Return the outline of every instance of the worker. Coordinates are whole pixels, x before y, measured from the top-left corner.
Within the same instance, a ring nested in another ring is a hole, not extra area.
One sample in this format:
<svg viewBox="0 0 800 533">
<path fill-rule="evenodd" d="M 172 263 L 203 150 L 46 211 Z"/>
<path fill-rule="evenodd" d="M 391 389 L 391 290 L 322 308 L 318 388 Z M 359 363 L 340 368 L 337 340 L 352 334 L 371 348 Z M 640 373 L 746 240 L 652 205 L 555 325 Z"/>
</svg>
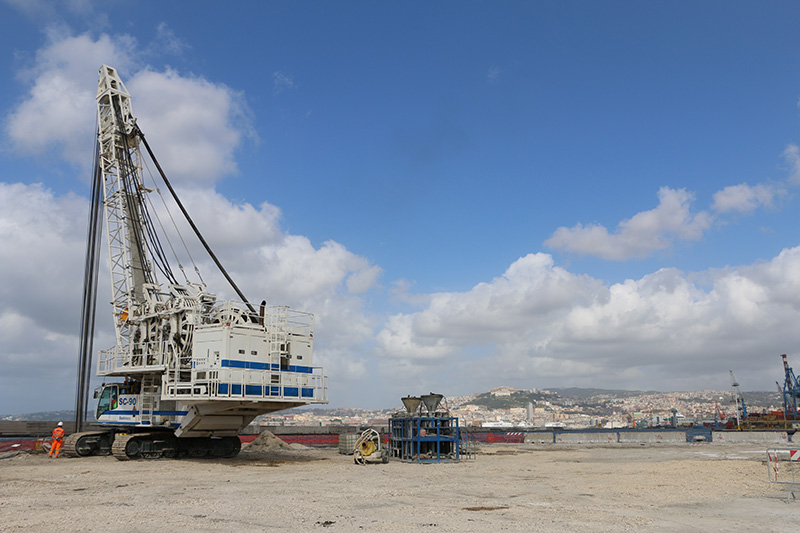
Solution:
<svg viewBox="0 0 800 533">
<path fill-rule="evenodd" d="M 50 450 L 48 456 L 57 458 L 59 454 L 65 434 L 63 427 L 63 422 L 59 421 L 56 428 L 52 431 L 52 441 Z"/>
</svg>

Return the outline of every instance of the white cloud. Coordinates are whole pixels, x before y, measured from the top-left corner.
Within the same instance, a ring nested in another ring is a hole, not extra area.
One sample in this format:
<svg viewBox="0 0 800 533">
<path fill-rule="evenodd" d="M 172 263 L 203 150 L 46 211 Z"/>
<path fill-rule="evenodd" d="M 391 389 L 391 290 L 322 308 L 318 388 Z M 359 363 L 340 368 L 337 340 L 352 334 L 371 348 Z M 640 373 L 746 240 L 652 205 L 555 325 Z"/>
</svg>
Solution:
<svg viewBox="0 0 800 533">
<path fill-rule="evenodd" d="M 747 372 L 749 389 L 767 388 L 780 372 L 777 354 L 790 351 L 800 343 L 800 334 L 794 326 L 800 318 L 800 248 L 793 248 L 766 263 L 688 276 L 674 269 L 664 269 L 635 280 L 605 286 L 591 277 L 574 275 L 554 266 L 547 255 L 526 256 L 513 264 L 504 276 L 465 292 L 434 294 L 429 305 L 417 313 L 389 316 L 377 338 L 383 367 L 396 376 L 405 367 L 409 377 L 398 378 L 411 385 L 419 374 L 431 376 L 445 374 L 469 384 L 466 390 L 480 390 L 504 382 L 530 386 L 593 386 L 600 382 L 605 387 L 646 387 L 664 390 L 687 390 L 725 385 L 729 367 Z M 691 281 L 695 277 L 708 279 L 711 285 L 705 289 Z"/>
<path fill-rule="evenodd" d="M 729 186 L 724 188 L 714 194 L 713 199 L 712 209 L 720 213 L 738 212 L 741 213 L 751 213 L 761 206 L 770 207 L 773 205 L 773 199 L 781 192 L 770 185 L 760 184 L 753 186 L 744 183 L 739 185 Z"/>
<path fill-rule="evenodd" d="M 800 185 L 800 147 L 794 144 L 789 144 L 782 154 L 789 167 L 790 176 L 786 180 L 793 185 Z"/>
<path fill-rule="evenodd" d="M 0 405 L 5 410 L 31 405 L 35 409 L 54 408 L 72 408 L 78 345 L 77 341 L 81 301 L 81 286 L 86 224 L 88 220 L 88 201 L 73 195 L 58 197 L 41 185 L 12 184 L 0 182 L 0 280 L 0 346 Z M 51 401 L 50 393 L 57 403 Z"/>
<path fill-rule="evenodd" d="M 611 233 L 602 225 L 584 225 L 578 224 L 571 228 L 559 227 L 544 244 L 551 248 L 613 260 L 622 260 L 645 257 L 658 250 L 669 248 L 675 239 L 684 240 L 698 240 L 712 223 L 712 217 L 706 212 L 692 213 L 690 207 L 694 195 L 683 189 L 673 189 L 663 186 L 658 192 L 659 204 L 656 208 L 638 213 L 632 217 L 619 223 L 617 232 Z"/>
<path fill-rule="evenodd" d="M 48 149 L 55 148 L 65 160 L 88 167 L 86 154 L 91 152 L 96 112 L 95 99 L 99 67 L 106 62 L 124 70 L 130 67 L 135 50 L 135 40 L 125 36 L 114 39 L 105 34 L 94 40 L 87 34 L 72 37 L 51 31 L 49 44 L 37 52 L 34 64 L 19 74 L 19 78 L 30 85 L 28 96 L 7 116 L 6 129 L 14 148 L 20 152 L 27 155 L 47 153 Z"/>
<path fill-rule="evenodd" d="M 198 186 L 211 185 L 222 176 L 235 173 L 237 169 L 233 153 L 244 137 L 254 135 L 248 116 L 247 108 L 242 95 L 223 85 L 210 82 L 202 78 L 185 77 L 170 69 L 165 72 L 141 70 L 128 81 L 123 80 L 132 96 L 134 114 L 148 141 L 166 174 L 173 182 Z"/>
<path fill-rule="evenodd" d="M 102 35 L 95 40 L 87 34 L 71 37 L 52 31 L 49 44 L 37 52 L 34 64 L 18 76 L 31 86 L 27 96 L 7 117 L 7 132 L 16 151 L 28 155 L 40 155 L 54 148 L 63 159 L 85 168 L 89 166 L 96 118 L 96 91 L 99 67 L 103 64 L 114 66 L 123 74 L 123 81 L 132 94 L 134 114 L 164 169 L 173 182 L 201 186 L 210 185 L 222 177 L 237 172 L 234 153 L 245 137 L 256 138 L 243 95 L 223 85 L 210 82 L 200 77 L 183 76 L 170 69 L 160 73 L 148 68 L 138 70 L 133 58 L 140 52 L 136 42 L 132 37 Z M 158 40 L 170 40 L 173 52 L 180 42 L 160 25 Z M 126 78 L 124 72 L 136 71 Z"/>
<path fill-rule="evenodd" d="M 42 321 L 50 328 L 62 333 L 67 332 L 73 316 L 72 307 L 80 293 L 77 285 L 82 278 L 79 269 L 71 270 L 70 265 L 82 264 L 85 248 L 84 244 L 88 219 L 88 201 L 70 194 L 59 198 L 41 185 L 12 184 L 0 182 L 0 278 L 3 282 L 0 286 L 0 309 Z M 73 283 L 63 283 L 65 277 L 74 273 Z"/>
<path fill-rule="evenodd" d="M 458 348 L 476 343 L 495 342 L 498 338 L 537 326 L 532 322 L 534 318 L 559 314 L 574 305 L 603 294 L 600 283 L 587 277 L 571 274 L 562 268 L 554 266 L 551 256 L 544 254 L 530 254 L 514 262 L 503 275 L 487 283 L 480 283 L 465 293 L 438 293 L 431 295 L 427 309 L 418 313 L 391 316 L 377 337 L 379 353 L 386 357 L 406 359 L 441 359 L 456 352 Z"/>
<path fill-rule="evenodd" d="M 369 290 L 375 286 L 379 277 L 383 274 L 383 269 L 376 265 L 369 266 L 365 266 L 349 275 L 346 281 L 348 291 L 353 294 L 360 294 Z"/>
</svg>

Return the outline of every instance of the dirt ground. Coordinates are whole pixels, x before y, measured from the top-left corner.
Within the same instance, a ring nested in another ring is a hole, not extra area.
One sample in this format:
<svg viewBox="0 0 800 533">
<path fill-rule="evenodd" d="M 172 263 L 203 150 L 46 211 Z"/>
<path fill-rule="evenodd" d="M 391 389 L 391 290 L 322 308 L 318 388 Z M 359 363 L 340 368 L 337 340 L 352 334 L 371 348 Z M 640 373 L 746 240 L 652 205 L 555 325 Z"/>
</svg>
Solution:
<svg viewBox="0 0 800 533">
<path fill-rule="evenodd" d="M 50 459 L 44 454 L 23 454 L 0 460 L 0 531 L 156 531 L 166 529 L 172 531 L 499 531 L 720 531 L 797 532 L 800 528 L 800 499 L 788 503 L 786 491 L 768 482 L 764 447 L 708 444 L 601 447 L 518 445 L 483 445 L 474 459 L 448 464 L 411 464 L 401 463 L 354 465 L 351 456 L 339 455 L 335 449 L 311 449 L 298 446 L 247 447 L 233 460 L 160 460 L 120 462 L 112 457 Z"/>
</svg>

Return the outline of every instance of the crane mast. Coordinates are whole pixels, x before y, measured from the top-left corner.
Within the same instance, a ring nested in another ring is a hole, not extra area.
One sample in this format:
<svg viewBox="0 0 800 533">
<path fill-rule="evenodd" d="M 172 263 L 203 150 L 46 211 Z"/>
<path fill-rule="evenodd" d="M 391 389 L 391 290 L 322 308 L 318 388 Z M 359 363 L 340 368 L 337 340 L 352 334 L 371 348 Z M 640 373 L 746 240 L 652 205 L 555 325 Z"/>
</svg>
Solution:
<svg viewBox="0 0 800 533">
<path fill-rule="evenodd" d="M 733 394 L 732 403 L 735 403 L 737 429 L 742 429 L 742 423 L 748 416 L 746 404 L 740 390 L 739 385 L 732 370 L 729 370 Z"/>
<path fill-rule="evenodd" d="M 143 186 L 141 182 L 141 156 L 138 137 L 134 134 L 136 123 L 132 111 L 131 98 L 114 68 L 103 65 L 100 70 L 97 99 L 99 158 L 100 171 L 102 176 L 110 266 L 112 297 L 112 309 L 118 347 L 130 345 L 130 323 L 128 319 L 133 310 L 144 301 L 142 289 L 146 281 L 152 283 L 154 278 L 144 243 L 143 219 L 138 209 L 139 204 L 133 196 L 143 194 Z"/>
</svg>

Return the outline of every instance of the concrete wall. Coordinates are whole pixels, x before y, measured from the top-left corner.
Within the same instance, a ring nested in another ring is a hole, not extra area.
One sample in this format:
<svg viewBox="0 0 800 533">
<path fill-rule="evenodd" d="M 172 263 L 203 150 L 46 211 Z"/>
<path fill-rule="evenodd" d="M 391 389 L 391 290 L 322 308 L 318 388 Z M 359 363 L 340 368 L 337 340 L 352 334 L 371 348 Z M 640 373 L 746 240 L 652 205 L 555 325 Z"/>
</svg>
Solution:
<svg viewBox="0 0 800 533">
<path fill-rule="evenodd" d="M 584 433 L 572 432 L 566 433 L 555 433 L 555 444 L 614 444 L 618 442 L 618 434 L 615 432 L 586 432 Z"/>
<path fill-rule="evenodd" d="M 358 432 L 359 434 L 364 431 L 355 426 L 338 425 L 320 426 L 258 426 L 251 423 L 240 434 L 257 434 L 266 429 L 276 435 L 336 434 Z M 386 428 L 376 427 L 374 428 L 380 432 L 386 432 Z"/>
<path fill-rule="evenodd" d="M 650 443 L 654 444 L 661 443 L 687 443 L 686 433 L 681 431 L 658 432 L 654 431 L 635 431 L 629 432 L 619 432 L 619 443 Z"/>
<path fill-rule="evenodd" d="M 554 441 L 554 436 L 552 432 L 529 432 L 524 434 L 524 443 L 529 444 L 552 444 Z"/>
<path fill-rule="evenodd" d="M 7 437 L 19 435 L 33 436 L 40 435 L 49 437 L 56 426 L 58 421 L 0 421 L 0 436 L 7 436 Z M 65 420 L 63 422 L 66 433 L 74 433 L 74 420 L 71 421 Z"/>
<path fill-rule="evenodd" d="M 783 431 L 712 431 L 712 442 L 720 444 L 731 443 L 754 443 L 777 444 L 786 444 L 790 442 L 787 432 Z"/>
</svg>

